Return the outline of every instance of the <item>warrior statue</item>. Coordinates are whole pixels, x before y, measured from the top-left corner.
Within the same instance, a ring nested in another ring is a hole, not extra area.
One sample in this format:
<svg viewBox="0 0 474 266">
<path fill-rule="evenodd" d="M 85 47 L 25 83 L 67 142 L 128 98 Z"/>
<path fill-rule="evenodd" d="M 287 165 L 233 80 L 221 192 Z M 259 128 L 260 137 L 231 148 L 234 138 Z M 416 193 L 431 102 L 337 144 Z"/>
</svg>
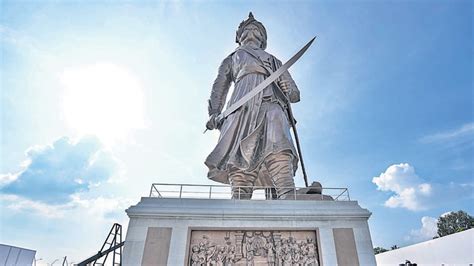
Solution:
<svg viewBox="0 0 474 266">
<path fill-rule="evenodd" d="M 274 71 L 282 65 L 281 61 L 265 51 L 267 44 L 267 33 L 263 24 L 255 19 L 250 12 L 248 19 L 239 24 L 236 34 L 236 42 L 240 45 L 237 49 L 223 60 L 218 70 L 218 75 L 213 84 L 208 109 L 210 118 L 206 125 L 207 130 L 220 129 L 220 135 L 218 143 L 205 162 L 209 169 L 208 177 L 215 181 L 232 185 L 232 198 L 250 199 L 255 186 L 273 187 L 277 198 L 282 199 L 292 196 L 295 190 L 295 186 L 293 178 L 297 168 L 298 158 L 290 132 L 291 121 L 286 108 L 291 103 L 300 101 L 300 93 L 294 81 L 287 71 L 282 74 L 277 81 L 268 86 L 221 122 L 217 118 L 223 110 L 228 91 L 233 81 L 234 90 L 228 103 L 228 107 L 240 99 L 259 84 Z"/>
</svg>

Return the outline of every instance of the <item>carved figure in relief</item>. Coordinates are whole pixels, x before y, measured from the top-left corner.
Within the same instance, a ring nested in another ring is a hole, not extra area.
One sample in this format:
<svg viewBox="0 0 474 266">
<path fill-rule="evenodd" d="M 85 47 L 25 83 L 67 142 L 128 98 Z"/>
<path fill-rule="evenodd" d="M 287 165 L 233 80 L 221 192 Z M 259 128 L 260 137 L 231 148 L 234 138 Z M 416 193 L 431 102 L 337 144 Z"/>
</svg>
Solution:
<svg viewBox="0 0 474 266">
<path fill-rule="evenodd" d="M 287 249 L 285 251 L 284 249 L 282 260 L 283 263 L 281 264 L 284 266 L 292 266 L 292 260 L 291 251 Z"/>
<path fill-rule="evenodd" d="M 206 265 L 216 265 L 216 260 L 215 262 L 214 256 L 216 253 L 216 246 L 215 244 L 210 242 L 208 237 L 207 236 L 203 236 L 203 241 L 200 241 L 198 245 L 193 245 L 191 251 L 192 251 L 191 256 L 191 265 L 197 265 L 195 266 Z"/>
<path fill-rule="evenodd" d="M 298 244 L 294 238 L 290 236 L 289 239 L 289 244 L 292 251 L 297 251 L 299 249 L 299 245 Z"/>
<path fill-rule="evenodd" d="M 220 246 L 218 252 L 216 256 L 216 265 L 219 266 L 224 266 L 227 254 L 227 251 L 225 246 Z"/>
<path fill-rule="evenodd" d="M 205 261 L 205 259 L 203 255 L 202 258 L 199 254 L 199 246 L 195 245 L 192 248 L 192 253 L 191 258 L 192 262 L 191 265 L 193 266 L 197 266 L 204 265 Z"/>
<path fill-rule="evenodd" d="M 266 240 L 267 241 L 265 245 L 265 249 L 267 254 L 267 262 L 269 266 L 271 266 L 275 265 L 275 259 L 274 244 L 271 238 L 272 237 L 267 237 Z"/>
<path fill-rule="evenodd" d="M 260 256 L 264 254 L 265 254 L 265 248 L 266 240 L 262 237 L 262 233 L 260 232 L 256 232 L 253 238 L 253 245 L 254 255 L 256 256 Z"/>
<path fill-rule="evenodd" d="M 237 261 L 236 258 L 235 251 L 235 247 L 233 244 L 228 250 L 228 252 L 226 258 L 226 266 L 233 266 L 236 261 Z"/>
<path fill-rule="evenodd" d="M 283 253 L 282 249 L 281 242 L 276 242 L 275 245 L 275 257 L 276 257 L 275 261 L 275 265 L 277 266 L 281 266 L 282 264 L 282 259 Z"/>
<path fill-rule="evenodd" d="M 307 238 L 306 246 L 307 260 L 305 265 L 318 266 L 319 264 L 317 259 L 318 255 L 316 251 L 316 245 L 313 239 L 311 238 Z"/>
<path fill-rule="evenodd" d="M 208 259 L 208 261 L 207 265 L 212 266 L 217 266 L 217 262 L 215 258 L 213 257 L 212 257 Z"/>
<path fill-rule="evenodd" d="M 300 253 L 296 250 L 294 250 L 292 255 L 292 259 L 294 264 L 298 264 L 300 262 L 301 258 Z"/>
<path fill-rule="evenodd" d="M 253 261 L 254 257 L 254 247 L 253 238 L 247 238 L 244 251 L 244 256 L 246 259 L 246 265 L 248 266 L 252 266 L 254 265 Z"/>
<path fill-rule="evenodd" d="M 291 196 L 295 190 L 295 186 L 293 178 L 298 164 L 298 156 L 290 132 L 291 122 L 286 109 L 288 104 L 298 102 L 300 98 L 300 93 L 288 70 L 280 76 L 279 81 L 271 84 L 222 121 L 216 121 L 224 107 L 227 94 L 233 81 L 234 89 L 227 106 L 232 105 L 263 81 L 272 72 L 279 68 L 283 64 L 276 57 L 266 52 L 267 40 L 267 33 L 263 24 L 255 19 L 251 12 L 248 19 L 239 25 L 236 35 L 236 42 L 240 45 L 236 50 L 223 60 L 213 85 L 208 108 L 210 118 L 206 126 L 209 129 L 220 129 L 220 135 L 218 143 L 205 162 L 209 169 L 208 176 L 211 180 L 232 185 L 233 198 L 251 199 L 254 186 L 275 186 L 276 196 L 281 199 Z"/>
</svg>

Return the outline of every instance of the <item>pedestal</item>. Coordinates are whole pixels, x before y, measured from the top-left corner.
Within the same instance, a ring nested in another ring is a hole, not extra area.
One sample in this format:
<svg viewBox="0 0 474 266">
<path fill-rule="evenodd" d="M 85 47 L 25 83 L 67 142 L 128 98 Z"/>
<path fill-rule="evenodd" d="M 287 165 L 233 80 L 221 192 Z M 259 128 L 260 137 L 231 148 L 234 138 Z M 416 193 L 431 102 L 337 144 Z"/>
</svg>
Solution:
<svg viewBox="0 0 474 266">
<path fill-rule="evenodd" d="M 139 203 L 125 210 L 130 218 L 123 255 L 123 265 L 305 265 L 376 265 L 370 234 L 367 221 L 371 214 L 368 210 L 361 208 L 356 201 L 273 200 L 194 199 L 174 198 L 159 198 L 143 197 Z"/>
</svg>

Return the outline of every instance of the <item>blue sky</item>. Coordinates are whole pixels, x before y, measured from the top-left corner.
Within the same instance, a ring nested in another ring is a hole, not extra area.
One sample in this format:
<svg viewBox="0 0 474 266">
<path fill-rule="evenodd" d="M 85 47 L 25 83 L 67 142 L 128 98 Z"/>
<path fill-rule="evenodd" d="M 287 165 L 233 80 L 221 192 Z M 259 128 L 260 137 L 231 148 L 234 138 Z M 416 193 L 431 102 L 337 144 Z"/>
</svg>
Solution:
<svg viewBox="0 0 474 266">
<path fill-rule="evenodd" d="M 301 101 L 293 107 L 310 179 L 320 181 L 324 187 L 348 187 L 352 198 L 373 213 L 369 222 L 374 246 L 402 246 L 428 239 L 432 233 L 436 218 L 444 213 L 461 209 L 473 214 L 474 121 L 472 67 L 473 41 L 472 2 L 456 0 L 449 1 L 277 1 L 270 4 L 262 1 L 175 1 L 153 2 L 149 1 L 117 2 L 103 1 L 73 2 L 1 1 L 0 10 L 1 51 L 0 140 L 0 187 L 1 199 L 0 242 L 38 250 L 38 257 L 47 263 L 67 254 L 69 261 L 78 261 L 97 252 L 113 222 L 128 223 L 124 210 L 146 194 L 152 182 L 209 184 L 203 162 L 217 140 L 217 132 L 202 133 L 207 117 L 207 99 L 220 62 L 237 46 L 234 42 L 236 26 L 251 12 L 266 26 L 269 38 L 267 51 L 285 61 L 314 35 L 319 36 L 312 47 L 290 70 L 301 91 Z M 299 171 L 295 181 L 300 187 L 304 184 Z"/>
</svg>

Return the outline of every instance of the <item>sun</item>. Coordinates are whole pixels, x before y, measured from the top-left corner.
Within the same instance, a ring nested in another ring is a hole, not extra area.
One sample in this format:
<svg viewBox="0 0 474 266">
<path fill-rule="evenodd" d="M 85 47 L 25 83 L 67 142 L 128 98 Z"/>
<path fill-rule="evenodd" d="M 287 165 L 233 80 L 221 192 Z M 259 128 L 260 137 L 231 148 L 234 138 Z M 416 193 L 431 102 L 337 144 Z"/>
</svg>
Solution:
<svg viewBox="0 0 474 266">
<path fill-rule="evenodd" d="M 80 134 L 92 134 L 97 136 L 105 143 L 114 143 L 120 140 L 124 140 L 132 130 L 145 127 L 144 118 L 144 102 L 143 93 L 138 80 L 130 71 L 123 67 L 108 63 L 98 63 L 90 65 L 64 70 L 61 76 L 61 81 L 64 87 L 63 102 L 64 119 L 69 126 L 74 129 Z"/>
</svg>

